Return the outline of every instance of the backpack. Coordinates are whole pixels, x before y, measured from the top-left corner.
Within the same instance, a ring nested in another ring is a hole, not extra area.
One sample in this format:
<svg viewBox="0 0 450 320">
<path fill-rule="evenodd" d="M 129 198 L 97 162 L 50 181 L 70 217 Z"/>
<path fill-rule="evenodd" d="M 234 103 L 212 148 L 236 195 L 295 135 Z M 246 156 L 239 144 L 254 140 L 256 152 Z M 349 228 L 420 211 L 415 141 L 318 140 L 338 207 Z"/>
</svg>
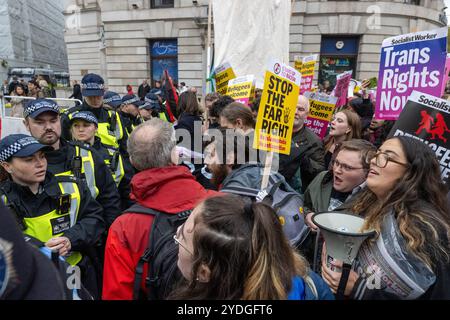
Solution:
<svg viewBox="0 0 450 320">
<path fill-rule="evenodd" d="M 186 221 L 192 210 L 183 211 L 179 213 L 173 214 L 158 211 L 148 208 L 136 203 L 123 213 L 130 213 L 145 214 L 154 216 L 149 237 L 148 246 L 140 258 L 136 267 L 133 291 L 133 301 L 142 298 L 140 287 L 142 279 L 144 264 L 148 263 L 148 274 L 145 280 L 145 285 L 148 290 L 147 297 L 150 300 L 156 300 L 165 299 L 170 293 L 177 282 L 182 276 L 177 266 L 178 254 L 178 246 L 173 239 L 178 227 Z"/>
<path fill-rule="evenodd" d="M 303 210 L 303 197 L 298 193 L 287 183 L 282 175 L 278 174 L 273 174 L 269 176 L 269 183 L 267 189 L 261 190 L 238 186 L 226 186 L 219 191 L 250 197 L 256 199 L 257 202 L 264 202 L 271 206 L 276 211 L 286 236 L 290 243 L 294 248 L 298 248 L 303 242 L 309 234 L 310 230 L 304 221 Z"/>
</svg>

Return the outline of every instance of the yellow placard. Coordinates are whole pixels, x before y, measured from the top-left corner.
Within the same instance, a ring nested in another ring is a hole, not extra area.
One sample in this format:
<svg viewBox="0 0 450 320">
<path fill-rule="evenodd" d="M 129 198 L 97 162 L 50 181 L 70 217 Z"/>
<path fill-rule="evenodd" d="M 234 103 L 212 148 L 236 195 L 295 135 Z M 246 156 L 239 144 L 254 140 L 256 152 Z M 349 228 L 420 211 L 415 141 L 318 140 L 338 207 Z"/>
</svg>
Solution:
<svg viewBox="0 0 450 320">
<path fill-rule="evenodd" d="M 310 100 L 310 107 L 309 116 L 318 119 L 326 121 L 331 121 L 335 106 L 335 102 L 333 103 L 323 101 L 315 100 Z"/>
<path fill-rule="evenodd" d="M 226 63 L 216 68 L 215 74 L 216 90 L 219 94 L 225 95 L 227 91 L 228 83 L 230 80 L 236 78 L 236 76 L 230 64 Z"/>
<path fill-rule="evenodd" d="M 265 74 L 264 87 L 259 108 L 253 144 L 253 148 L 285 154 L 290 154 L 291 141 L 293 125 L 297 102 L 299 94 L 300 76 L 299 72 L 292 68 L 273 60 L 269 65 L 269 69 Z"/>
<path fill-rule="evenodd" d="M 312 76 L 314 75 L 316 60 L 312 60 L 314 61 L 304 62 L 301 66 L 301 71 L 302 77 Z"/>
<path fill-rule="evenodd" d="M 294 67 L 297 71 L 301 73 L 303 62 L 303 60 L 301 56 L 295 56 L 294 59 Z"/>
<path fill-rule="evenodd" d="M 254 78 L 253 74 L 248 76 L 245 76 L 233 79 L 228 82 L 228 86 L 226 94 L 232 98 L 237 102 L 242 103 L 248 106 L 248 105 L 253 102 L 254 93 L 255 87 L 254 83 Z"/>
</svg>

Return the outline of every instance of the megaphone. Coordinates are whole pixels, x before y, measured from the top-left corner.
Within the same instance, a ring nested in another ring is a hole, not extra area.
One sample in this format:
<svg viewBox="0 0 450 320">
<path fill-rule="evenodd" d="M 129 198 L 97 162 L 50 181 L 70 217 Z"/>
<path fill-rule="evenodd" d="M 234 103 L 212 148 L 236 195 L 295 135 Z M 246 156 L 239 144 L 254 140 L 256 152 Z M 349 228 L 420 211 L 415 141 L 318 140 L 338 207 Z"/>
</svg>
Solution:
<svg viewBox="0 0 450 320">
<path fill-rule="evenodd" d="M 364 219 L 358 216 L 352 214 L 341 212 L 320 212 L 313 215 L 312 220 L 318 227 L 323 235 L 325 240 L 326 249 L 327 253 L 326 262 L 327 267 L 334 271 L 343 273 L 339 285 L 337 295 L 343 297 L 344 292 L 351 266 L 358 253 L 360 246 L 367 238 L 376 235 L 374 230 L 361 231 L 364 224 Z M 343 269 L 331 265 L 332 260 L 339 260 L 343 262 Z"/>
</svg>

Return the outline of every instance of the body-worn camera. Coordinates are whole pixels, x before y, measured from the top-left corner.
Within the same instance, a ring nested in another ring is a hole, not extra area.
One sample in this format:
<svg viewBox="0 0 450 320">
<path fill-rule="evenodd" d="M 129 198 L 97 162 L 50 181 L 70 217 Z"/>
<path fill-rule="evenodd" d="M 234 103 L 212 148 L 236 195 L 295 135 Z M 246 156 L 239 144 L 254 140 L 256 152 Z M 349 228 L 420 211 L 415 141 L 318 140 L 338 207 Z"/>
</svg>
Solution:
<svg viewBox="0 0 450 320">
<path fill-rule="evenodd" d="M 67 214 L 70 212 L 71 202 L 71 195 L 69 194 L 64 194 L 59 198 L 58 209 L 59 214 Z"/>
</svg>

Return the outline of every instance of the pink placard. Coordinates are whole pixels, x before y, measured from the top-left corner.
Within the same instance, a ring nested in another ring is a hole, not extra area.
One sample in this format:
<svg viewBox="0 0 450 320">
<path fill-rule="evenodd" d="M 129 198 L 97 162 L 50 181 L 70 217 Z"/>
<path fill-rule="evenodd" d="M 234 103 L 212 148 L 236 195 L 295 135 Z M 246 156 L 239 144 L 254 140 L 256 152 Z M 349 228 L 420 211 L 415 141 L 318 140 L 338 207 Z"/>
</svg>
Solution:
<svg viewBox="0 0 450 320">
<path fill-rule="evenodd" d="M 347 103 L 347 99 L 348 89 L 352 75 L 352 70 L 345 72 L 337 76 L 337 80 L 336 85 L 331 95 L 337 97 L 338 99 L 336 104 L 336 108 L 343 106 Z"/>
<path fill-rule="evenodd" d="M 322 120 L 313 118 L 309 116 L 305 122 L 305 125 L 318 136 L 322 139 L 325 137 L 329 121 Z"/>
<path fill-rule="evenodd" d="M 440 97 L 442 97 L 444 95 L 447 83 L 448 79 L 449 81 L 450 63 L 450 57 L 447 53 L 446 65 L 445 63 L 445 69 L 444 78 L 442 82 L 441 93 Z"/>
</svg>

